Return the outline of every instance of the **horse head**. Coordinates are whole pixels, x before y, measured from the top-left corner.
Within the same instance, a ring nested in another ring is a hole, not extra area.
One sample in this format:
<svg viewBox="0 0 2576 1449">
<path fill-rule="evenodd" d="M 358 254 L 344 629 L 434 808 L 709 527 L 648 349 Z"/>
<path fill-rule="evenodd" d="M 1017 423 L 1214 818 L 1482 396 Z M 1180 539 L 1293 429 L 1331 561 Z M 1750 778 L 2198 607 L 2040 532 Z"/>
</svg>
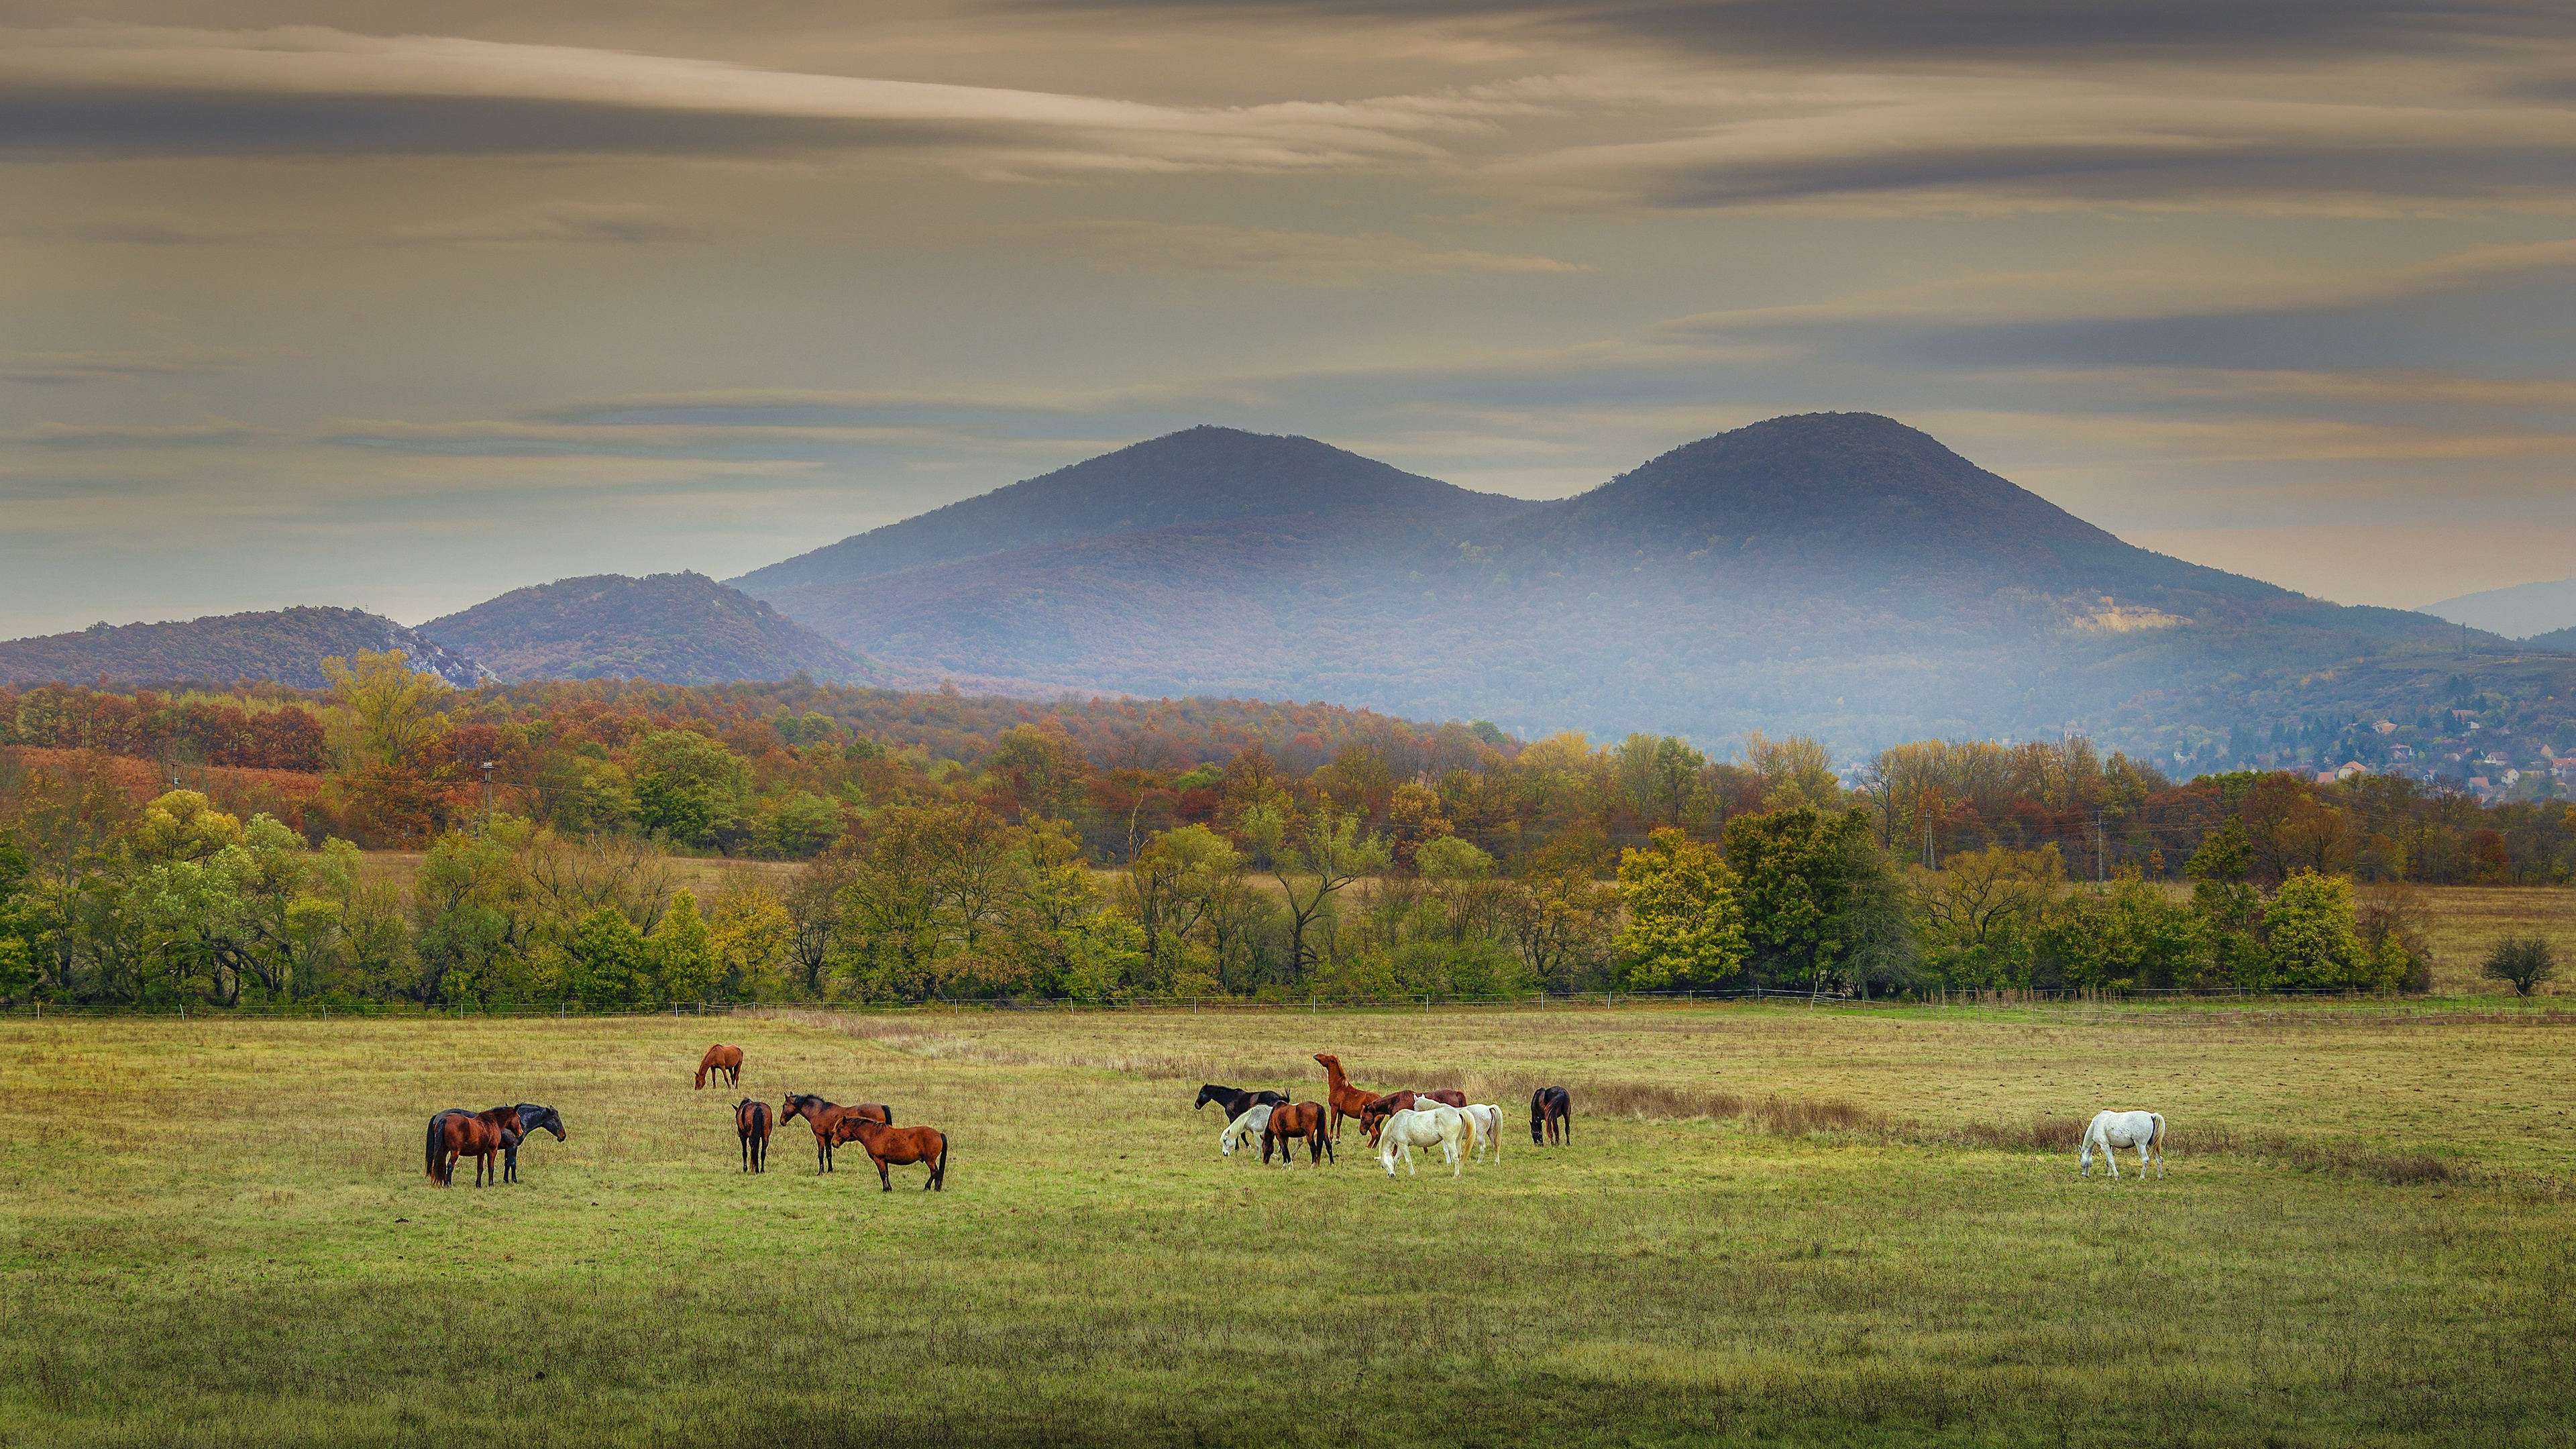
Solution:
<svg viewBox="0 0 2576 1449">
<path fill-rule="evenodd" d="M 788 1094 L 782 1099 L 780 1123 L 803 1116 L 812 1121 L 809 1112 L 825 1105 L 819 1097 L 809 1094 Z"/>
<path fill-rule="evenodd" d="M 516 1109 L 521 1130 L 524 1134 L 532 1134 L 541 1130 L 550 1132 L 560 1141 L 566 1140 L 567 1134 L 558 1112 L 550 1106 L 521 1103 Z"/>
</svg>

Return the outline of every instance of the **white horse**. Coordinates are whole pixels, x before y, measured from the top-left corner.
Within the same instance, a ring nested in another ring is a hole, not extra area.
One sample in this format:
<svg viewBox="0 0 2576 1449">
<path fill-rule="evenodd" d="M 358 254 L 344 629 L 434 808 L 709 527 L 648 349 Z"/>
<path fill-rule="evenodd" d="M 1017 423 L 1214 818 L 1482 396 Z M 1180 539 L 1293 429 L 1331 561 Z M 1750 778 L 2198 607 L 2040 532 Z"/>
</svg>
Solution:
<svg viewBox="0 0 2576 1449">
<path fill-rule="evenodd" d="M 2143 1180 L 2152 1154 L 2157 1180 L 2162 1180 L 2166 1121 L 2159 1113 L 2142 1111 L 2116 1112 L 2106 1110 L 2096 1114 L 2085 1131 L 2079 1158 L 2080 1176 L 2088 1177 L 2093 1154 L 2098 1146 L 2114 1180 L 2119 1177 L 2115 1149 L 2134 1148 L 2139 1154 L 2139 1173 Z"/>
<path fill-rule="evenodd" d="M 1228 1156 L 1239 1147 L 1247 1149 L 1259 1142 L 1268 1122 L 1272 1109 L 1269 1104 L 1253 1106 L 1231 1122 L 1220 1136 L 1220 1156 Z"/>
<path fill-rule="evenodd" d="M 1499 1164 L 1500 1155 L 1502 1117 L 1500 1108 L 1493 1104 L 1471 1104 L 1464 1110 L 1475 1130 L 1474 1157 L 1483 1162 L 1489 1147 L 1493 1163 Z"/>
<path fill-rule="evenodd" d="M 1379 1159 L 1390 1177 L 1394 1177 L 1396 1160 L 1401 1154 L 1409 1174 L 1417 1176 L 1410 1151 L 1411 1147 L 1439 1147 L 1455 1178 L 1462 1170 L 1463 1159 L 1474 1130 L 1465 1112 L 1445 1104 L 1396 1111 L 1382 1124 L 1379 1140 Z"/>
</svg>

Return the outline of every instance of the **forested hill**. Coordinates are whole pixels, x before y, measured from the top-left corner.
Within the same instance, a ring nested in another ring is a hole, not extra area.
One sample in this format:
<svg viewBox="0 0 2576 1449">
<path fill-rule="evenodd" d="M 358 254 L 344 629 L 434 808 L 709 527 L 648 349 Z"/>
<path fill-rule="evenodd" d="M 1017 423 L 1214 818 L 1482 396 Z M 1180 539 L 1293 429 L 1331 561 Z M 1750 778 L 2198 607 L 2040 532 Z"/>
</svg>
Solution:
<svg viewBox="0 0 2576 1449">
<path fill-rule="evenodd" d="M 385 617 L 347 608 L 299 607 L 284 610 L 204 617 L 191 621 L 110 626 L 103 622 L 81 632 L 0 642 L 0 682 L 146 682 L 271 680 L 300 688 L 323 687 L 321 660 L 369 651 L 401 650 L 418 667 L 461 687 L 473 687 L 484 673 L 474 662 Z"/>
<path fill-rule="evenodd" d="M 474 657 L 504 680 L 638 678 L 683 685 L 783 680 L 802 672 L 819 683 L 868 683 L 872 675 L 863 659 L 769 606 L 700 574 L 685 572 L 636 578 L 618 575 L 589 576 L 522 588 L 422 625 L 419 632 Z"/>
<path fill-rule="evenodd" d="M 1341 525 L 1485 522 L 1534 507 L 1520 500 L 1471 492 L 1303 437 L 1281 437 L 1204 425 L 1132 446 L 829 545 L 730 581 L 754 594 L 773 599 L 791 590 L 825 590 L 861 579 L 1069 541 L 1250 519 L 1300 518 Z"/>
<path fill-rule="evenodd" d="M 1775 419 L 1685 445 L 1574 499 L 1534 504 L 1459 492 L 1314 443 L 1201 428 L 1118 452 L 746 576 L 743 586 L 912 683 L 939 679 L 1042 696 L 1066 689 L 1316 698 L 1421 716 L 1481 715 L 1523 732 L 1665 730 L 1714 741 L 1750 728 L 1813 731 L 1846 748 L 1935 735 L 2053 736 L 2072 723 L 2131 747 L 2186 746 L 2190 729 L 2224 731 L 2253 699 L 2310 670 L 2460 645 L 2459 630 L 2420 614 L 2338 606 L 2131 546 L 1890 419 L 1861 413 Z M 1293 473 L 1308 461 L 1339 481 L 1306 486 Z"/>
</svg>

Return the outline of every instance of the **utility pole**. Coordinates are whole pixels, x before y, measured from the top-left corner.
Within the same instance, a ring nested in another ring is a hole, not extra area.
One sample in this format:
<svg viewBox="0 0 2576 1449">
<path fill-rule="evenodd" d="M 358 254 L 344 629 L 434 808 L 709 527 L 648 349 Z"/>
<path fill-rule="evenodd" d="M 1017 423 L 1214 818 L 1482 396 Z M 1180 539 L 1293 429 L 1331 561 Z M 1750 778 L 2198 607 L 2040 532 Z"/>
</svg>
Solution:
<svg viewBox="0 0 2576 1449">
<path fill-rule="evenodd" d="M 491 773 L 495 766 L 495 762 L 487 760 L 479 764 L 483 775 L 482 823 L 487 826 L 492 807 L 492 780 Z"/>
</svg>

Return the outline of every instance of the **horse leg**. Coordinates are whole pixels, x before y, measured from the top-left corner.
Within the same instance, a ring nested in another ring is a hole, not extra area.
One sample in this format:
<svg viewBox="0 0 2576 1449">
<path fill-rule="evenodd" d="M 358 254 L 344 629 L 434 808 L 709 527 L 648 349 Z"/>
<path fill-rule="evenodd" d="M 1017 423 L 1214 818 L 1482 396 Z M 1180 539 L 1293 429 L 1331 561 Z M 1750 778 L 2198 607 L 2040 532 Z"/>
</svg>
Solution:
<svg viewBox="0 0 2576 1449">
<path fill-rule="evenodd" d="M 876 1158 L 872 1152 L 871 1157 L 875 1162 L 881 1178 L 881 1191 L 890 1192 L 890 1175 L 886 1159 Z"/>
</svg>

